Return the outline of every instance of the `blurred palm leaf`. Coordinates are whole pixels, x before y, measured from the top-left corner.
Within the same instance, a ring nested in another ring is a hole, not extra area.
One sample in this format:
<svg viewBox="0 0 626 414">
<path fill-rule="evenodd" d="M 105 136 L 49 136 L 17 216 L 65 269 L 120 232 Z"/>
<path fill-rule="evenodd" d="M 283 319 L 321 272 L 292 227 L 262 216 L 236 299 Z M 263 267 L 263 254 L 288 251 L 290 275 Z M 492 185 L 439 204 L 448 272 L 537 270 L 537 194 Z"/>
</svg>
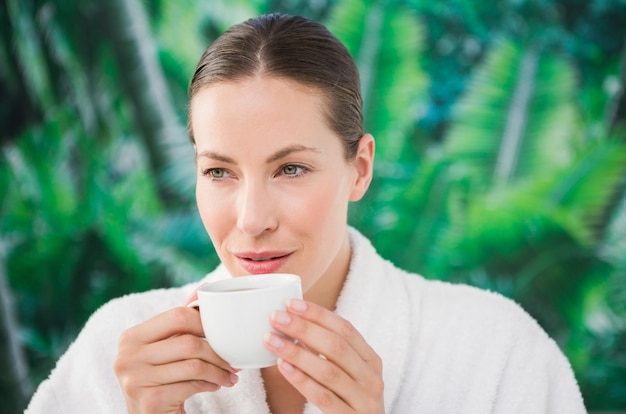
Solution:
<svg viewBox="0 0 626 414">
<path fill-rule="evenodd" d="M 520 299 L 538 294 L 539 287 L 531 288 L 532 283 L 546 283 L 552 287 L 573 284 L 565 280 L 557 280 L 568 275 L 545 277 L 544 271 L 570 259 L 583 258 L 591 261 L 579 277 L 601 262 L 593 249 L 597 236 L 607 224 L 607 211 L 612 211 L 615 200 L 622 194 L 626 165 L 626 152 L 623 146 L 607 141 L 580 151 L 581 144 L 571 121 L 559 126 L 563 132 L 555 134 L 556 124 L 575 119 L 572 105 L 573 87 L 571 69 L 556 57 L 526 50 L 510 42 L 503 41 L 492 50 L 473 80 L 467 94 L 460 102 L 457 121 L 452 127 L 445 144 L 442 168 L 451 164 L 453 179 L 448 182 L 450 188 L 459 188 L 462 194 L 450 200 L 449 226 L 431 243 L 439 255 L 433 255 L 425 267 L 441 277 L 467 281 L 500 290 Z"/>
<path fill-rule="evenodd" d="M 468 196 L 467 212 L 463 217 L 455 216 L 457 228 L 446 237 L 452 237 L 448 247 L 457 246 L 465 242 L 475 253 L 466 252 L 457 254 L 465 260 L 475 261 L 472 265 L 488 263 L 492 258 L 522 251 L 526 245 L 545 239 L 545 233 L 551 233 L 550 228 L 558 228 L 579 246 L 592 249 L 597 241 L 596 234 L 609 222 L 599 222 L 606 210 L 612 209 L 616 198 L 625 194 L 623 184 L 626 173 L 626 146 L 609 141 L 593 145 L 588 151 L 580 154 L 569 166 L 544 177 L 540 176 L 507 188 L 494 187 L 487 194 Z M 481 234 L 492 240 L 485 245 L 479 241 Z"/>
<path fill-rule="evenodd" d="M 174 108 L 158 57 L 158 52 L 143 4 L 138 0 L 121 0 L 110 2 L 101 8 L 102 16 L 109 27 L 116 28 L 110 32 L 110 43 L 120 71 L 125 75 L 120 78 L 132 108 L 136 129 L 147 152 L 151 168 L 158 179 L 157 184 L 162 201 L 173 206 L 188 203 L 193 194 L 182 192 L 189 187 L 185 184 L 193 181 L 195 176 L 193 165 L 189 162 L 193 156 L 193 151 L 186 136 L 185 123 Z"/>
<path fill-rule="evenodd" d="M 572 69 L 560 58 L 533 47 L 525 48 L 508 40 L 500 40 L 489 53 L 485 61 L 472 79 L 465 96 L 458 103 L 456 116 L 445 142 L 445 152 L 456 163 L 460 162 L 472 178 L 474 191 L 487 191 L 493 183 L 505 184 L 531 176 L 537 172 L 544 174 L 567 165 L 571 161 L 577 134 L 574 106 L 574 77 Z"/>
<path fill-rule="evenodd" d="M 607 409 L 617 406 L 626 406 L 626 384 L 619 379 L 626 378 L 626 254 L 626 191 L 622 191 L 611 216 L 603 239 L 598 248 L 600 256 L 615 267 L 606 284 L 600 287 L 596 285 L 594 294 L 590 294 L 585 304 L 585 319 L 584 328 L 575 331 L 576 337 L 570 343 L 568 349 L 574 358 L 574 363 L 578 363 L 585 368 L 580 370 L 592 401 L 588 403 Z"/>
<path fill-rule="evenodd" d="M 613 215 L 619 207 L 619 202 L 626 194 L 626 147 L 623 142 L 611 139 L 589 144 L 580 153 L 563 174 L 558 174 L 545 180 L 543 188 L 539 190 L 553 205 L 560 205 L 577 214 L 596 242 L 599 242 L 608 230 Z"/>
<path fill-rule="evenodd" d="M 540 56 L 532 49 L 526 50 L 510 41 L 502 40 L 495 45 L 473 77 L 465 95 L 459 102 L 456 116 L 441 150 L 433 148 L 427 162 L 419 166 L 409 190 L 397 196 L 396 200 L 405 219 L 397 222 L 401 228 L 393 233 L 400 236 L 400 245 L 411 246 L 407 250 L 390 249 L 388 253 L 412 270 L 445 278 L 453 277 L 446 272 L 463 258 L 450 256 L 451 243 L 443 241 L 448 238 L 458 241 L 464 239 L 469 209 L 479 196 L 493 192 L 499 185 L 511 181 L 510 186 L 532 179 L 535 175 L 557 170 L 568 164 L 572 156 L 574 142 L 569 134 L 574 116 L 572 101 L 574 88 L 572 71 L 562 60 L 547 54 Z M 531 204 L 516 212 L 520 214 L 533 213 Z M 555 154 L 561 158 L 545 161 Z M 496 242 L 495 247 L 504 245 Z"/>
<path fill-rule="evenodd" d="M 436 154 L 419 165 L 412 180 L 406 186 L 403 192 L 397 194 L 389 204 L 380 206 L 377 217 L 382 229 L 377 236 L 377 246 L 385 257 L 410 271 L 422 274 L 430 278 L 442 278 L 442 274 L 430 271 L 428 263 L 444 256 L 441 244 L 437 242 L 450 226 L 450 216 L 460 214 L 454 210 L 463 207 L 466 183 L 464 179 L 455 175 L 455 168 Z M 388 229 L 382 226 L 386 224 Z"/>
<path fill-rule="evenodd" d="M 20 48 L 11 51 L 17 64 L 17 69 L 22 73 L 25 80 L 23 84 L 26 88 L 25 92 L 33 102 L 41 102 L 42 107 L 51 106 L 54 101 L 54 85 L 47 73 L 48 66 L 44 58 L 45 56 L 40 53 L 43 49 L 40 33 L 34 19 L 33 5 L 29 2 L 21 2 L 17 0 L 8 0 L 5 6 L 8 16 L 8 20 L 12 27 L 12 37 L 15 43 L 19 42 Z"/>
</svg>

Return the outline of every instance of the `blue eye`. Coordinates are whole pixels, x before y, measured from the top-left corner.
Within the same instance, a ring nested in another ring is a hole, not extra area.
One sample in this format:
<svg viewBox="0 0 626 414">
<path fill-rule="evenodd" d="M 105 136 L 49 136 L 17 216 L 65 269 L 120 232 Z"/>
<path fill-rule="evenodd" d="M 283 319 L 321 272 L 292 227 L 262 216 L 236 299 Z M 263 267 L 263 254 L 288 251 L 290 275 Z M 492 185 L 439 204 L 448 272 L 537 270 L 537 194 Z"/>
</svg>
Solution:
<svg viewBox="0 0 626 414">
<path fill-rule="evenodd" d="M 284 167 L 283 168 L 283 173 L 287 175 L 295 175 L 298 173 L 299 169 L 299 167 L 294 165 L 288 165 Z"/>
<path fill-rule="evenodd" d="M 298 165 L 293 164 L 289 164 L 284 166 L 281 168 L 281 173 L 286 176 L 292 177 L 296 177 L 302 175 L 308 171 L 309 170 L 305 167 Z"/>
<path fill-rule="evenodd" d="M 222 168 L 211 168 L 203 171 L 203 175 L 207 176 L 214 179 L 222 179 L 227 177 L 231 174 L 228 171 Z"/>
</svg>

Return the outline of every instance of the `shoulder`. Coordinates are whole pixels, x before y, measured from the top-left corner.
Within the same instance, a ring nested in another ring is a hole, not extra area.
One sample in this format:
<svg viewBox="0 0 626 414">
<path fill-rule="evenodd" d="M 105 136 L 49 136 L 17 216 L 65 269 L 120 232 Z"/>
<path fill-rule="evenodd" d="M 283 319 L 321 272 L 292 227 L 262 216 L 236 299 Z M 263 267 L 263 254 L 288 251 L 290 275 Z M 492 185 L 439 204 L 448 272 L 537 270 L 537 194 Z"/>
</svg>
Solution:
<svg viewBox="0 0 626 414">
<path fill-rule="evenodd" d="M 517 303 L 501 294 L 467 285 L 450 283 L 441 281 L 421 279 L 416 283 L 410 275 L 405 276 L 407 285 L 416 287 L 414 295 L 418 296 L 416 302 L 420 308 L 416 310 L 418 315 L 420 339 L 427 341 L 431 340 L 446 341 L 457 339 L 468 342 L 466 344 L 450 343 L 450 347 L 463 347 L 465 355 L 474 350 L 478 352 L 489 349 L 496 355 L 506 358 L 513 352 L 526 351 L 535 346 L 552 351 L 557 347 L 538 322 Z"/>
<path fill-rule="evenodd" d="M 428 280 L 419 275 L 403 271 L 387 261 L 385 275 L 388 282 L 387 286 L 397 285 L 397 292 L 403 291 L 407 298 L 406 302 L 411 309 L 411 322 L 416 340 L 441 344 L 446 343 L 441 349 L 447 348 L 451 351 L 455 348 L 461 347 L 465 356 L 475 347 L 477 351 L 492 348 L 494 352 L 501 353 L 503 358 L 515 349 L 520 348 L 519 344 L 533 344 L 545 349 L 558 348 L 535 319 L 513 300 L 498 293 L 463 284 L 457 284 L 435 280 Z M 467 342 L 461 345 L 456 339 Z"/>
<path fill-rule="evenodd" d="M 472 286 L 431 280 L 425 283 L 423 291 L 424 310 L 445 317 L 468 322 L 472 319 L 476 325 L 484 325 L 492 330 L 502 324 L 510 327 L 512 322 L 518 324 L 527 325 L 528 329 L 536 329 L 543 332 L 537 322 L 518 304 L 512 300 L 498 293 L 477 288 Z"/>
<path fill-rule="evenodd" d="M 411 313 L 406 322 L 414 343 L 418 343 L 425 349 L 436 349 L 443 359 L 449 358 L 454 355 L 467 360 L 470 355 L 490 353 L 490 360 L 494 360 L 496 356 L 505 359 L 515 352 L 527 352 L 532 346 L 544 350 L 560 353 L 556 345 L 534 318 L 513 300 L 498 293 L 467 285 L 427 279 L 418 274 L 411 273 L 397 267 L 392 263 L 380 257 L 366 239 L 360 241 L 359 253 L 367 253 L 367 266 L 361 265 L 361 269 L 371 274 L 369 280 L 375 280 L 376 296 L 392 296 L 391 303 L 396 304 L 391 311 L 396 318 L 407 310 Z"/>
<path fill-rule="evenodd" d="M 414 351 L 406 372 L 408 384 L 427 383 L 419 398 L 434 404 L 428 395 L 446 395 L 451 412 L 458 412 L 458 407 L 476 407 L 469 412 L 510 412 L 513 407 L 525 407 L 524 412 L 584 412 L 584 406 L 571 366 L 555 341 L 551 339 L 538 322 L 514 301 L 500 294 L 465 285 L 414 278 L 422 281 L 415 282 L 412 275 L 403 273 L 407 286 L 412 286 L 413 303 L 419 305 L 413 307 L 412 330 Z"/>
</svg>

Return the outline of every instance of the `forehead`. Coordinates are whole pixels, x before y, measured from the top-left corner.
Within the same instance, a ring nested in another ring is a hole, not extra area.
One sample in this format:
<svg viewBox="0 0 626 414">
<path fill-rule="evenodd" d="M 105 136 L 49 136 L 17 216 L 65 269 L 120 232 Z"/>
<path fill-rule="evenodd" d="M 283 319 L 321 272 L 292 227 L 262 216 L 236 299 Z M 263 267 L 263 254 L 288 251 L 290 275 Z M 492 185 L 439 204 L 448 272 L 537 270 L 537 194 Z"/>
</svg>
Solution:
<svg viewBox="0 0 626 414">
<path fill-rule="evenodd" d="M 266 103 L 274 103 L 275 100 L 279 100 L 285 103 L 293 103 L 297 101 L 302 104 L 306 102 L 310 103 L 321 104 L 323 93 L 317 88 L 309 86 L 294 80 L 271 76 L 263 75 L 259 75 L 252 77 L 247 77 L 242 79 L 217 82 L 205 86 L 197 92 L 190 102 L 192 114 L 199 101 L 203 104 L 210 100 L 225 100 L 232 101 L 237 100 L 255 103 L 252 98 L 256 98 L 261 97 Z M 222 107 L 226 102 L 222 102 Z"/>
<path fill-rule="evenodd" d="M 323 109 L 324 101 L 321 92 L 291 80 L 269 77 L 256 77 L 233 82 L 222 82 L 205 87 L 194 96 L 190 104 L 190 125 L 196 140 L 201 139 L 203 135 L 224 133 L 235 134 L 254 131 L 258 134 L 270 134 L 291 133 L 308 129 L 325 129 L 326 125 Z"/>
<path fill-rule="evenodd" d="M 252 146 L 261 144 L 268 148 L 283 145 L 301 144 L 319 146 L 322 138 L 332 138 L 335 144 L 340 146 L 340 140 L 328 127 L 323 109 L 324 97 L 320 91 L 297 82 L 273 77 L 257 77 L 232 82 L 221 82 L 205 87 L 194 96 L 190 105 L 190 125 L 197 147 L 197 151 L 210 150 L 215 146 L 230 147 Z"/>
</svg>

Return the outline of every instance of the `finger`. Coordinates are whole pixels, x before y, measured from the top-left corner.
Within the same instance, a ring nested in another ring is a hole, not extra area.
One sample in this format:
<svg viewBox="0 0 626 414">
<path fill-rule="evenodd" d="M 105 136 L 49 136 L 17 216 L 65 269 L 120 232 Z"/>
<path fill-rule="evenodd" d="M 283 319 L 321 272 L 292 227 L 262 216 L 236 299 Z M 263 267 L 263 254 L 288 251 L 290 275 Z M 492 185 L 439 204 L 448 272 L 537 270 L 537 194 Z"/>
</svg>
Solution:
<svg viewBox="0 0 626 414">
<path fill-rule="evenodd" d="M 303 382 L 298 387 L 312 379 L 316 382 L 331 390 L 343 399 L 348 399 L 349 395 L 354 395 L 359 392 L 360 386 L 340 367 L 331 361 L 321 358 L 316 354 L 304 349 L 300 344 L 296 344 L 274 333 L 269 333 L 265 338 L 266 346 L 271 351 L 275 353 L 282 361 L 287 362 L 297 368 L 308 377 L 297 378 Z M 362 360 L 360 364 L 365 364 Z"/>
<path fill-rule="evenodd" d="M 369 365 L 358 353 L 347 339 L 325 327 L 312 322 L 297 315 L 280 311 L 275 311 L 272 316 L 272 326 L 280 332 L 303 343 L 308 348 L 313 351 L 313 356 L 319 360 L 320 354 L 340 367 L 355 381 L 367 384 L 375 379 L 379 374 L 378 367 Z"/>
<path fill-rule="evenodd" d="M 360 358 L 367 362 L 378 363 L 380 359 L 377 354 L 366 341 L 360 333 L 351 323 L 325 308 L 314 303 L 295 299 L 291 299 L 288 304 L 288 312 L 299 316 L 331 331 L 335 333 L 346 340 L 350 347 L 356 351 Z"/>
<path fill-rule="evenodd" d="M 351 413 L 355 412 L 348 404 L 333 391 L 314 380 L 296 366 L 280 358 L 278 364 L 279 371 L 287 381 L 291 383 L 305 398 L 323 412 L 328 413 L 336 412 L 337 413 Z"/>
<path fill-rule="evenodd" d="M 189 334 L 184 334 L 171 337 L 161 341 L 143 346 L 137 350 L 142 355 L 136 355 L 137 359 L 143 359 L 144 362 L 151 365 L 160 365 L 172 362 L 190 359 L 197 359 L 205 361 L 214 365 L 221 369 L 234 373 L 238 371 L 233 368 L 216 353 L 205 339 Z"/>
<path fill-rule="evenodd" d="M 127 396 L 130 398 L 129 404 L 137 409 L 137 412 L 163 412 L 169 409 L 175 409 L 183 405 L 185 400 L 195 394 L 202 392 L 213 392 L 219 390 L 221 387 L 217 385 L 200 381 L 187 381 L 160 386 L 145 388 L 140 388 L 138 392 Z"/>
<path fill-rule="evenodd" d="M 335 412 L 348 413 L 348 407 L 358 413 L 370 412 L 373 407 L 379 407 L 383 397 L 384 386 L 381 378 L 370 369 L 366 371 L 365 377 L 358 382 L 347 374 L 344 367 L 339 366 L 330 360 L 322 358 L 304 349 L 300 344 L 296 344 L 274 333 L 270 333 L 265 337 L 266 347 L 279 356 L 279 369 L 285 378 L 289 382 L 310 401 L 318 401 L 321 405 L 328 406 L 329 411 L 322 409 L 323 412 L 330 412 L 330 407 Z M 360 365 L 367 367 L 366 363 L 361 360 Z"/>
<path fill-rule="evenodd" d="M 155 316 L 148 320 L 125 331 L 120 338 L 120 347 L 151 343 L 159 341 L 181 333 L 187 333 L 202 337 L 204 334 L 200 318 L 199 312 L 195 309 L 183 307 L 179 307 L 164 312 Z"/>
<path fill-rule="evenodd" d="M 214 384 L 217 386 L 232 387 L 238 382 L 238 378 L 236 374 L 224 370 L 214 365 L 203 360 L 193 358 L 151 367 L 149 377 L 145 377 L 145 386 L 154 386 L 171 384 L 188 381 L 200 381 Z"/>
</svg>

